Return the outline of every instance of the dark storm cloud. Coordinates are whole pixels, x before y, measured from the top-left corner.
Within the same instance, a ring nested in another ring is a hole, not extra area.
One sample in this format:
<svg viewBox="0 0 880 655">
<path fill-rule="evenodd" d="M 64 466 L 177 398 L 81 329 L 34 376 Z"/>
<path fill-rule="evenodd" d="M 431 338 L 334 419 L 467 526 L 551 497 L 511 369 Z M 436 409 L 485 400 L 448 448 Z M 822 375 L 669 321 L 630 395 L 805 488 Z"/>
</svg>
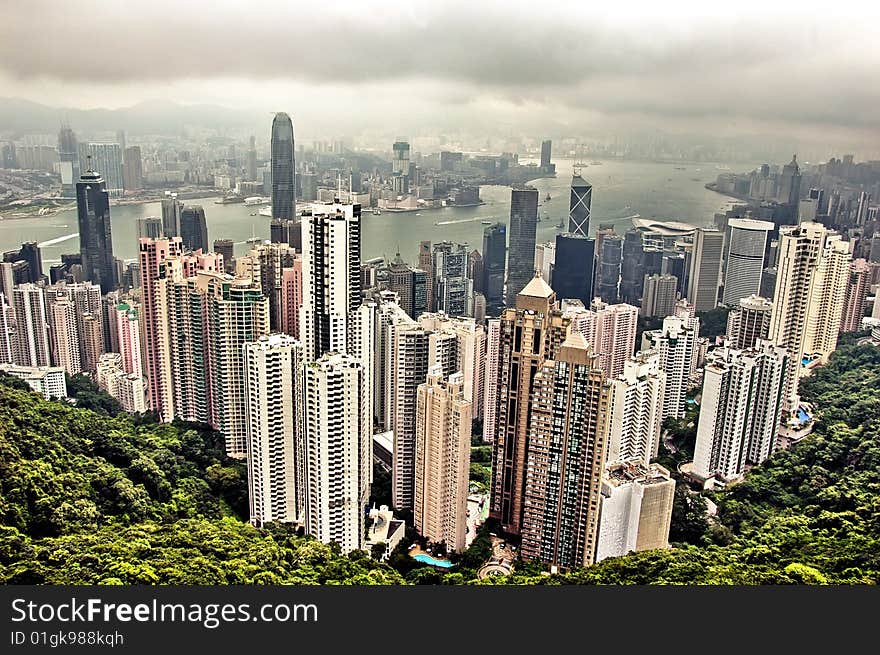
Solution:
<svg viewBox="0 0 880 655">
<path fill-rule="evenodd" d="M 359 85 L 380 93 L 384 84 L 413 83 L 413 93 L 430 89 L 441 102 L 466 104 L 492 98 L 516 105 L 558 105 L 570 111 L 679 117 L 716 115 L 859 126 L 880 126 L 877 43 L 857 22 L 839 26 L 825 15 L 813 19 L 807 11 L 769 15 L 760 11 L 745 18 L 666 21 L 634 15 L 631 20 L 610 20 L 589 11 L 589 3 L 484 3 L 436 2 L 423 4 L 364 2 L 339 5 L 318 3 L 212 3 L 193 10 L 188 3 L 64 3 L 40 1 L 5 3 L 0 51 L 0 70 L 18 80 L 50 79 L 79 84 L 151 84 L 180 79 L 290 80 L 308 84 Z"/>
</svg>

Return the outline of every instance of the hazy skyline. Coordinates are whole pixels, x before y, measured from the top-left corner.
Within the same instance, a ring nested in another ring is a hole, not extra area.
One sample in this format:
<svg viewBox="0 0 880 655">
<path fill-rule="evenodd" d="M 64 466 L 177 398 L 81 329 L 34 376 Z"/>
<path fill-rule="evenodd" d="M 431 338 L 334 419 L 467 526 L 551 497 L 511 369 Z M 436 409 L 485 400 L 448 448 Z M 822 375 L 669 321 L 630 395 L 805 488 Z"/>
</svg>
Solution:
<svg viewBox="0 0 880 655">
<path fill-rule="evenodd" d="M 817 143 L 858 144 L 867 155 L 880 149 L 880 88 L 875 81 L 880 62 L 880 8 L 835 6 L 830 17 L 827 3 L 769 4 L 749 0 L 726 8 L 697 2 L 617 2 L 599 9 L 586 2 L 414 2 L 376 11 L 352 1 L 313 4 L 262 2 L 244 6 L 230 1 L 180 4 L 162 0 L 139 4 L 15 2 L 0 1 L 6 27 L 0 45 L 0 96 L 19 97 L 57 107 L 115 108 L 165 98 L 186 104 L 210 103 L 255 111 L 289 110 L 299 131 L 353 133 L 378 127 L 406 132 L 418 127 L 493 129 L 497 131 L 596 134 L 611 130 L 649 130 L 725 136 L 765 134 Z"/>
</svg>

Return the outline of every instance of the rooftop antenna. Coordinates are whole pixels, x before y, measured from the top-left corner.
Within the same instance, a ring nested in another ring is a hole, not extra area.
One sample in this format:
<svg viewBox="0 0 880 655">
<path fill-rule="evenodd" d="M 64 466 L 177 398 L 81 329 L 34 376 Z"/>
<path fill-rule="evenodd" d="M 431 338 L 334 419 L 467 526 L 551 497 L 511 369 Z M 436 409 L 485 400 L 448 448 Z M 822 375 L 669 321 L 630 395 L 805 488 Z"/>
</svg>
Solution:
<svg viewBox="0 0 880 655">
<path fill-rule="evenodd" d="M 87 172 L 94 172 L 91 165 L 91 158 L 92 160 L 91 154 L 87 154 Z"/>
</svg>

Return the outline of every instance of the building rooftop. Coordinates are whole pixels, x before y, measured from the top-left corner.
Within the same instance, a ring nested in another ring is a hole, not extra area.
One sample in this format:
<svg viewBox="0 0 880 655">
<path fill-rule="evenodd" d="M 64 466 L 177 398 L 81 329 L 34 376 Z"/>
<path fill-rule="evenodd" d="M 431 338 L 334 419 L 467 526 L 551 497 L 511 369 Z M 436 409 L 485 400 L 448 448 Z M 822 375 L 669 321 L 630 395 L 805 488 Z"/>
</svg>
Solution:
<svg viewBox="0 0 880 655">
<path fill-rule="evenodd" d="M 542 298 L 550 298 L 554 293 L 552 289 L 543 279 L 538 272 L 533 279 L 520 291 L 518 295 Z"/>
<path fill-rule="evenodd" d="M 645 485 L 664 483 L 671 480 L 669 471 L 658 464 L 651 464 L 647 466 L 640 460 L 625 460 L 627 461 L 609 463 L 606 468 L 604 481 L 613 486 L 619 486 L 635 482 Z"/>
</svg>

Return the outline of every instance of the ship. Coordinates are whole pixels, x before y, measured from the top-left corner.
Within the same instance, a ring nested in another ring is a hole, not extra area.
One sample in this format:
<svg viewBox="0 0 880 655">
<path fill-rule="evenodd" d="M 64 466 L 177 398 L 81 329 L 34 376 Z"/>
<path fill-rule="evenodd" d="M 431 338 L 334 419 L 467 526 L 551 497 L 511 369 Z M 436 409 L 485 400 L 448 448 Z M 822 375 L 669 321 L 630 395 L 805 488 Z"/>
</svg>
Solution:
<svg viewBox="0 0 880 655">
<path fill-rule="evenodd" d="M 548 193 L 545 198 L 545 202 L 551 200 L 551 195 Z"/>
<path fill-rule="evenodd" d="M 269 205 L 262 208 L 258 212 L 260 216 L 271 217 L 272 217 L 272 210 L 271 205 Z"/>
<path fill-rule="evenodd" d="M 486 225 L 491 225 L 491 221 L 489 220 L 483 220 L 482 219 L 481 224 Z"/>
<path fill-rule="evenodd" d="M 258 196 L 252 196 L 244 199 L 244 204 L 247 206 L 266 204 L 270 202 L 269 198 Z"/>
</svg>

